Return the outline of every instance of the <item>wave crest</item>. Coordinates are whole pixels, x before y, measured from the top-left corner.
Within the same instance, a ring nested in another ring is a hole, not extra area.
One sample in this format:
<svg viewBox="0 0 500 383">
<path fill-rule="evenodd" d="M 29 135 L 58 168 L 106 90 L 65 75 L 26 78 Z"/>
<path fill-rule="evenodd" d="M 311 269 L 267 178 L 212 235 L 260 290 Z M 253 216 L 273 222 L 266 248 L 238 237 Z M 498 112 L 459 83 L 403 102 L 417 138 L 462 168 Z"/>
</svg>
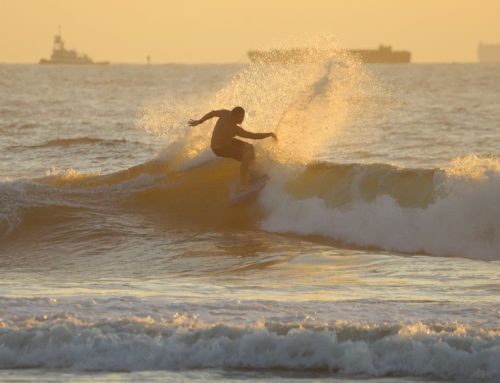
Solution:
<svg viewBox="0 0 500 383">
<path fill-rule="evenodd" d="M 245 327 L 223 324 L 208 325 L 178 316 L 169 320 L 155 320 L 151 318 L 129 317 L 113 320 L 106 319 L 95 322 L 89 322 L 70 316 L 51 318 L 33 318 L 15 326 L 4 323 L 0 329 L 0 368 L 25 368 L 29 367 L 102 371 L 175 370 L 207 368 L 320 370 L 348 375 L 382 376 L 403 375 L 436 377 L 446 379 L 500 379 L 500 368 L 496 362 L 500 354 L 500 335 L 497 331 L 474 329 L 455 324 L 438 324 L 380 325 L 340 323 L 334 325 L 307 327 L 292 323 L 259 323 Z"/>
</svg>

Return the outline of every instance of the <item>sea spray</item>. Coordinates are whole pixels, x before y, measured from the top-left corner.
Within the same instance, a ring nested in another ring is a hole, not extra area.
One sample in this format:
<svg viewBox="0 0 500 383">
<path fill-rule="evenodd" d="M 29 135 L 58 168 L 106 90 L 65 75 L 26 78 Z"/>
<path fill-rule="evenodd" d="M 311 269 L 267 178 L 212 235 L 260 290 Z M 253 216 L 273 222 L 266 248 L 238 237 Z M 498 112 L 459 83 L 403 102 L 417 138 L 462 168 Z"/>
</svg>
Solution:
<svg viewBox="0 0 500 383">
<path fill-rule="evenodd" d="M 304 62 L 290 63 L 253 63 L 245 66 L 222 85 L 217 92 L 197 98 L 170 98 L 144 108 L 140 125 L 148 131 L 161 136 L 170 152 L 175 151 L 176 155 L 169 154 L 170 158 L 174 157 L 181 162 L 190 161 L 200 155 L 205 155 L 209 146 L 212 122 L 195 127 L 187 127 L 186 122 L 192 118 L 198 118 L 209 111 L 241 105 L 247 110 L 247 116 L 243 126 L 249 130 L 257 132 L 274 131 L 278 136 L 278 143 L 262 142 L 258 146 L 263 155 L 281 163 L 306 164 L 327 151 L 335 136 L 345 128 L 353 109 L 361 109 L 372 101 L 370 95 L 379 85 L 356 59 L 337 47 L 333 39 L 324 38 L 309 41 L 307 45 L 315 49 L 304 50 L 301 54 L 309 56 Z"/>
</svg>

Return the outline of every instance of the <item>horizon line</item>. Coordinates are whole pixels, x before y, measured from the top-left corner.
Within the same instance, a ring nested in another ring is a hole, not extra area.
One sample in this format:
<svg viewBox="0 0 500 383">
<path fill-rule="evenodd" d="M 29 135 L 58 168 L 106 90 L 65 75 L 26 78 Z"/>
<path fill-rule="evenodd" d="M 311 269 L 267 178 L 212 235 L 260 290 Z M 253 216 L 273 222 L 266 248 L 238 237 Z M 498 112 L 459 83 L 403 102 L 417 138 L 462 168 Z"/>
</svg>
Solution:
<svg viewBox="0 0 500 383">
<path fill-rule="evenodd" d="M 244 64 L 251 64 L 251 61 L 236 61 L 214 62 L 174 62 L 176 61 L 168 62 L 153 62 L 149 63 L 141 61 L 127 61 L 107 62 L 107 64 L 99 64 L 99 62 L 91 64 L 40 64 L 39 62 L 23 61 L 0 61 L 0 65 L 28 65 L 57 66 L 62 66 L 60 65 L 78 67 L 116 65 L 143 65 L 148 66 L 155 65 L 221 65 Z M 475 64 L 473 63 L 482 64 L 499 64 L 497 63 L 482 63 L 478 60 L 474 61 L 416 61 L 402 64 L 388 63 L 365 63 L 362 65 L 398 65 L 421 64 Z"/>
</svg>

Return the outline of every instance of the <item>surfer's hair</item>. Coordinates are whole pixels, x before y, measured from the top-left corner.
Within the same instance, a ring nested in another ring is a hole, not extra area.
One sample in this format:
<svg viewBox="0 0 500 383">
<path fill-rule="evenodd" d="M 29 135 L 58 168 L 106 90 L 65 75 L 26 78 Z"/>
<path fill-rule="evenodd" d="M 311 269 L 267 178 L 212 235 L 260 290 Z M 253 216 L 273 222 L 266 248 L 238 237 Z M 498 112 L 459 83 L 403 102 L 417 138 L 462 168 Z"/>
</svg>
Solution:
<svg viewBox="0 0 500 383">
<path fill-rule="evenodd" d="M 234 116 L 238 116 L 246 114 L 244 108 L 240 106 L 235 106 L 231 111 L 231 115 Z"/>
</svg>

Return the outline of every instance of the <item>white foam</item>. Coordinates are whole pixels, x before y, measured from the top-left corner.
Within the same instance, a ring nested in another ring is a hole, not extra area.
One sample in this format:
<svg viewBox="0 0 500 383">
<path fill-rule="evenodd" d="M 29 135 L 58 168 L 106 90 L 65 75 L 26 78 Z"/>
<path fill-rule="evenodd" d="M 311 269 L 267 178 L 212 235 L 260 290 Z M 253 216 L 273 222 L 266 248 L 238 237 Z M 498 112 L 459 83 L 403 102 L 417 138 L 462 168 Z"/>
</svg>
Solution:
<svg viewBox="0 0 500 383">
<path fill-rule="evenodd" d="M 40 367 L 45 368 L 102 371 L 173 370 L 207 368 L 289 369 L 300 370 L 314 369 L 336 372 L 346 375 L 384 376 L 393 375 L 430 376 L 447 379 L 500 379 L 500 334 L 496 331 L 473 330 L 456 324 L 430 325 L 419 323 L 404 325 L 339 324 L 332 326 L 303 327 L 299 324 L 271 323 L 258 323 L 245 327 L 222 324 L 207 325 L 189 318 L 177 317 L 167 320 L 155 320 L 149 317 L 125 317 L 115 320 L 104 320 L 89 322 L 70 316 L 52 318 L 33 318 L 20 323 L 0 326 L 0 369 Z"/>
<path fill-rule="evenodd" d="M 477 259 L 500 260 L 500 165 L 498 160 L 482 160 L 475 158 L 459 162 L 449 169 L 435 174 L 435 199 L 428 206 L 420 208 L 401 207 L 393 197 L 386 195 L 379 195 L 372 201 L 358 199 L 339 207 L 331 207 L 326 200 L 316 197 L 297 199 L 284 191 L 285 179 L 277 177 L 262 194 L 261 201 L 268 210 L 270 215 L 261 223 L 264 229 L 276 232 L 291 232 L 301 234 L 325 235 L 344 242 L 359 246 L 376 246 L 384 249 L 415 253 L 422 252 L 434 255 L 451 256 L 463 256 Z M 356 197 L 356 189 L 351 192 Z"/>
</svg>

